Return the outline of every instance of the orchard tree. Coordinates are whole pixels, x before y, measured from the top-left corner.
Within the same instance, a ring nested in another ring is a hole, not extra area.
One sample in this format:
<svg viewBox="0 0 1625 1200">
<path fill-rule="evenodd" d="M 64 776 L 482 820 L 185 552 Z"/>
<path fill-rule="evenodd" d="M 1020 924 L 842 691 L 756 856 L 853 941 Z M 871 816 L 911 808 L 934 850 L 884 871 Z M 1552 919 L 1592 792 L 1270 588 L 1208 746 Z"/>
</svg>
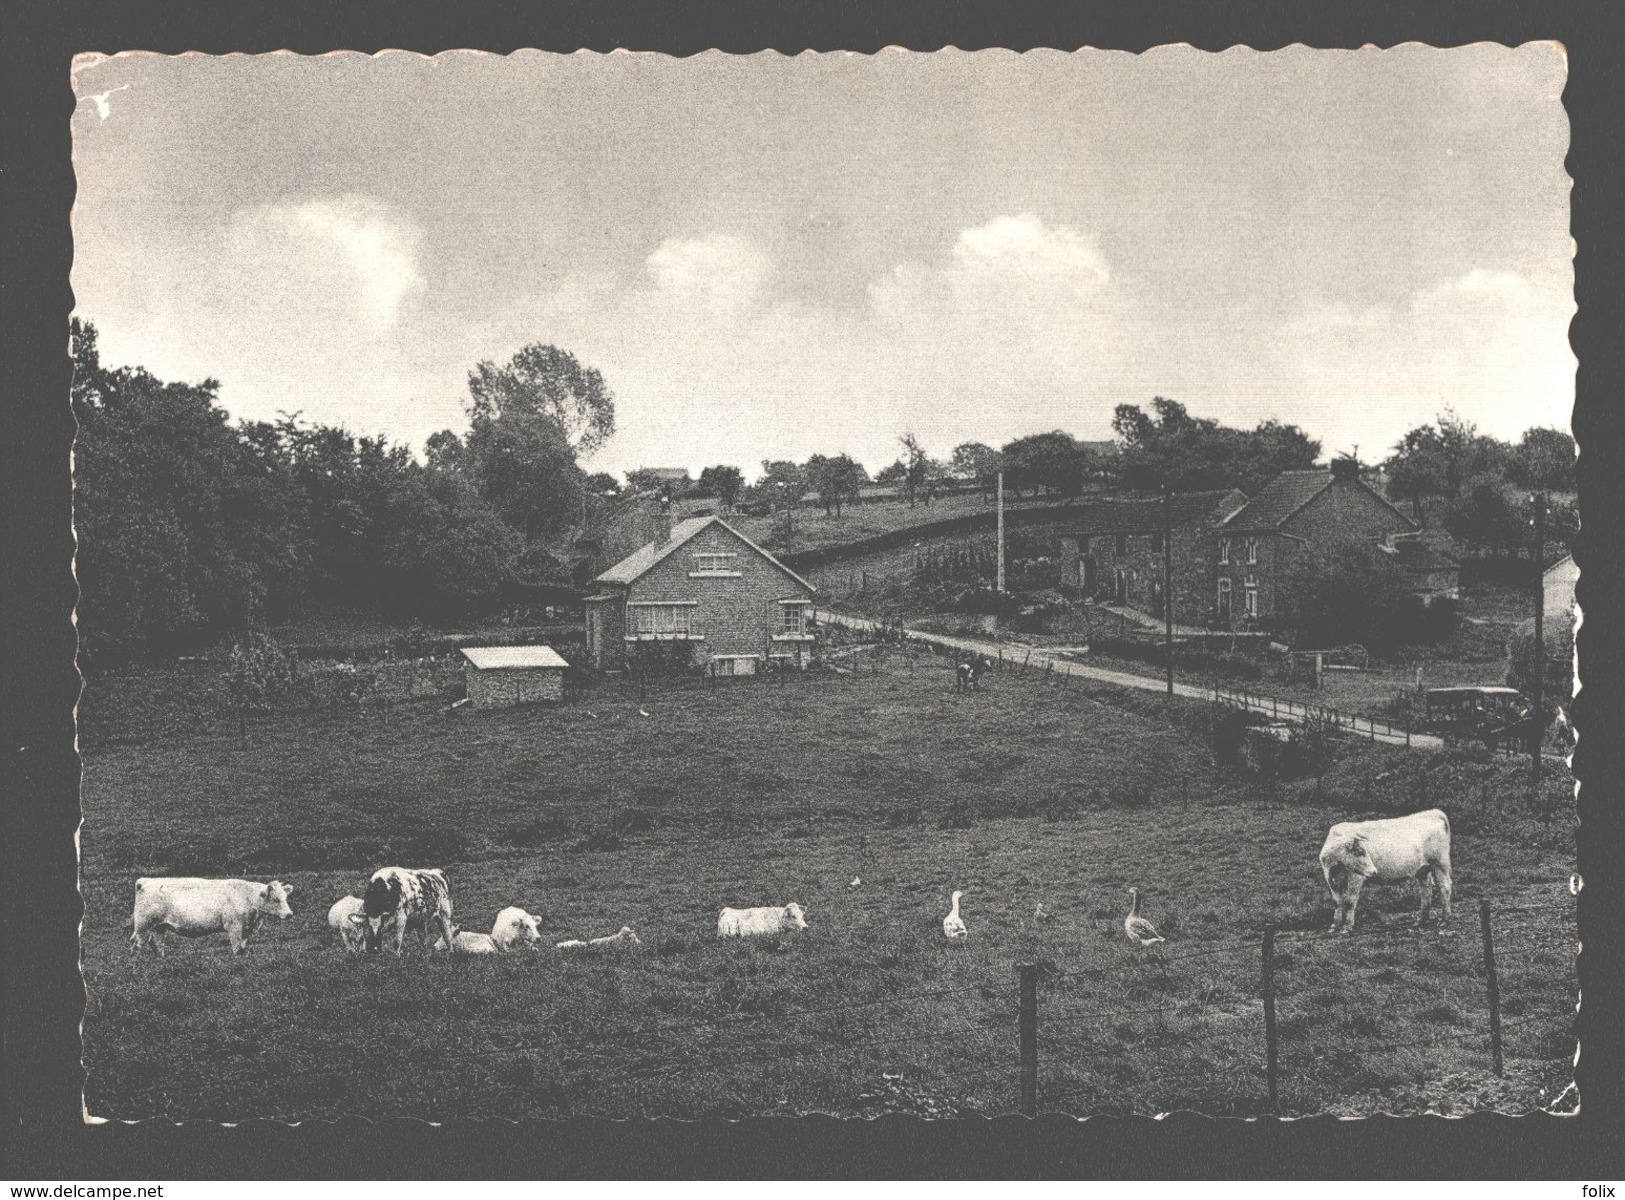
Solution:
<svg viewBox="0 0 1625 1200">
<path fill-rule="evenodd" d="M 728 511 L 733 510 L 744 487 L 744 476 L 739 468 L 727 465 L 718 465 L 703 468 L 697 484 L 702 491 L 716 496 Z"/>
<path fill-rule="evenodd" d="M 1513 452 L 1511 474 L 1514 481 L 1523 487 L 1542 490 L 1568 492 L 1575 490 L 1576 470 L 1575 444 L 1571 435 L 1562 430 L 1550 427 L 1535 427 L 1526 430 Z"/>
<path fill-rule="evenodd" d="M 997 477 L 1002 465 L 1002 457 L 998 451 L 980 442 L 966 442 L 954 447 L 950 461 L 950 466 L 953 473 L 961 478 L 972 480 L 980 487 L 985 498 L 991 498 L 997 486 Z"/>
<path fill-rule="evenodd" d="M 913 432 L 909 431 L 897 439 L 904 450 L 901 461 L 904 467 L 902 485 L 910 507 L 914 507 L 919 496 L 925 490 L 930 471 L 930 458 Z"/>
<path fill-rule="evenodd" d="M 839 520 L 845 503 L 855 500 L 867 478 L 863 467 L 845 453 L 832 458 L 817 454 L 811 457 L 805 467 L 808 486 L 816 492 L 827 516 L 832 514 Z"/>
</svg>

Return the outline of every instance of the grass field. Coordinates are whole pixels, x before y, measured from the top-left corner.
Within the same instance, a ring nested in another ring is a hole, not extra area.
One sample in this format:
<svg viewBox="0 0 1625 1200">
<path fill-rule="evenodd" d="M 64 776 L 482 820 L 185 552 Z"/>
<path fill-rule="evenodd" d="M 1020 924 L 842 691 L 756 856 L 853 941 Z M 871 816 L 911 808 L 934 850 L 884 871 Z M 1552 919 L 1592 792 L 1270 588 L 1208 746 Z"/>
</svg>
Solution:
<svg viewBox="0 0 1625 1200">
<path fill-rule="evenodd" d="M 1203 707 L 1000 675 L 984 693 L 959 697 L 941 660 L 891 657 L 877 673 L 800 676 L 787 684 L 635 691 L 606 686 L 563 708 L 470 714 L 434 697 L 397 706 L 390 718 L 294 713 L 252 724 L 246 746 L 217 711 L 204 667 L 92 681 L 83 711 L 87 1107 L 120 1118 L 481 1117 L 1007 1112 L 1018 1103 L 1015 963 L 1040 964 L 1040 1104 L 1076 1113 L 1171 1110 L 1250 1114 L 1265 1107 L 1258 930 L 1278 923 L 1284 1108 L 1301 1113 L 1540 1108 L 1568 1084 L 1573 1045 L 1572 805 L 1563 779 L 1531 803 L 1518 765 L 1352 745 L 1317 796 L 1312 782 L 1274 786 L 1216 775 L 1200 732 Z M 1362 904 L 1363 933 L 1337 942 L 1319 935 L 1331 912 L 1315 858 L 1330 821 L 1434 805 L 1453 815 L 1458 913 L 1445 933 L 1411 931 L 1409 892 L 1378 888 Z M 446 866 L 461 922 L 479 929 L 506 903 L 541 915 L 544 950 L 490 959 L 343 955 L 325 927 L 325 909 L 384 863 Z M 293 884 L 295 919 L 264 930 L 246 958 L 233 959 L 221 939 L 173 943 L 166 960 L 130 954 L 127 921 L 135 876 L 190 874 L 278 877 Z M 1490 1073 L 1476 895 L 1494 895 L 1508 1048 L 1505 1080 Z M 812 926 L 796 936 L 725 945 L 711 936 L 719 906 L 797 901 Z M 1130 950 L 1119 927 L 1133 883 L 1170 941 L 1158 952 Z M 641 934 L 642 948 L 575 959 L 550 948 L 553 940 L 608 934 L 627 922 Z M 965 945 L 946 943 L 939 924 L 957 887 L 971 934 Z"/>
</svg>

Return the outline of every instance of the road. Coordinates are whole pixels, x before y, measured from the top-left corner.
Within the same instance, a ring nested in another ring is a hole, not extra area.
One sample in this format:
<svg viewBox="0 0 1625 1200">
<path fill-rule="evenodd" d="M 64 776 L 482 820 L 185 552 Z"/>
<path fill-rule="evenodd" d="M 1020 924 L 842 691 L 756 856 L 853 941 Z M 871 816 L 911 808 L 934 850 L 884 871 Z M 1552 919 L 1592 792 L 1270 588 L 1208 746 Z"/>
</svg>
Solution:
<svg viewBox="0 0 1625 1200">
<path fill-rule="evenodd" d="M 910 640 L 938 646 L 967 654 L 979 654 L 995 660 L 1018 661 L 1032 668 L 1139 690 L 1167 694 L 1167 680 L 1081 664 L 1028 645 L 930 633 L 909 629 L 906 634 Z M 1408 736 L 1377 730 L 1371 736 L 1375 741 L 1418 749 L 1443 750 L 1443 739 L 1434 735 L 1413 733 Z M 880 626 L 870 619 L 819 609 L 817 619 L 862 632 L 875 632 Z M 1304 705 L 1248 691 L 1247 706 L 1260 712 L 1278 706 L 1281 714 L 1296 714 Z M 1214 688 L 1177 681 L 1173 684 L 1175 696 L 1202 701 L 1212 701 Z"/>
</svg>

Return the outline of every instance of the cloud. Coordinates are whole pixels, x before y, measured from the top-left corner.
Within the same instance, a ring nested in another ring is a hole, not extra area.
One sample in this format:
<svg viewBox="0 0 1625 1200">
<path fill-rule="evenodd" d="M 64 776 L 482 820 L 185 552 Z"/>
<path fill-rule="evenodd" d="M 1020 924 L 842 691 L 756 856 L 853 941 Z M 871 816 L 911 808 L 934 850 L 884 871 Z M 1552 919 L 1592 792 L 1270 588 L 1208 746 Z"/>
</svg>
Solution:
<svg viewBox="0 0 1625 1200">
<path fill-rule="evenodd" d="M 374 198 L 352 195 L 287 204 L 259 205 L 235 216 L 225 245 L 237 271 L 269 292 L 330 318 L 348 319 L 362 336 L 382 336 L 396 327 L 404 300 L 426 289 L 418 264 L 419 228 L 402 215 Z"/>
<path fill-rule="evenodd" d="M 745 240 L 727 235 L 713 235 L 698 239 L 667 238 L 646 260 L 649 275 L 659 291 L 683 303 L 698 303 L 714 313 L 738 313 L 755 301 L 770 273 L 771 264 L 766 255 Z"/>
<path fill-rule="evenodd" d="M 1479 268 L 1419 290 L 1397 303 L 1356 308 L 1336 302 L 1314 305 L 1284 326 L 1278 349 L 1286 370 L 1298 381 L 1303 399 L 1325 414 L 1329 440 L 1340 427 L 1357 439 L 1362 419 L 1370 429 L 1370 414 L 1409 414 L 1402 429 L 1424 422 L 1448 406 L 1471 415 L 1487 434 L 1512 439 L 1535 423 L 1566 427 L 1573 401 L 1576 361 L 1566 337 L 1575 306 L 1567 277 L 1538 278 L 1517 272 Z"/>
</svg>

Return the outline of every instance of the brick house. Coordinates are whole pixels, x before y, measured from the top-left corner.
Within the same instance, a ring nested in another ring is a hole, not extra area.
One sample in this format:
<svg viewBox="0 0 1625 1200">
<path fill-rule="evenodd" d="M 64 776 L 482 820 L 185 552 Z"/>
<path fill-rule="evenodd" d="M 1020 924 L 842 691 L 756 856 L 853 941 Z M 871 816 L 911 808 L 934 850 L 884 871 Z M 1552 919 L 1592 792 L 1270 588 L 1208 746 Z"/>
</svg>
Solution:
<svg viewBox="0 0 1625 1200">
<path fill-rule="evenodd" d="M 1082 503 L 1070 532 L 1059 537 L 1061 590 L 1137 609 L 1153 616 L 1163 616 L 1164 532 L 1171 527 L 1170 551 L 1176 620 L 1191 622 L 1206 616 L 1211 586 L 1210 546 L 1212 533 L 1226 517 L 1248 502 L 1244 493 L 1235 489 L 1173 494 L 1166 512 L 1161 497 L 1138 499 L 1104 498 Z"/>
<path fill-rule="evenodd" d="M 1419 526 L 1362 480 L 1355 462 L 1337 459 L 1330 468 L 1282 472 L 1241 508 L 1231 514 L 1212 532 L 1213 594 L 1205 607 L 1211 622 L 1224 627 L 1242 618 L 1270 618 L 1292 614 L 1317 556 L 1354 548 L 1370 554 L 1418 531 Z M 1445 564 L 1436 564 L 1441 572 L 1449 573 Z"/>
<path fill-rule="evenodd" d="M 805 666 L 814 640 L 808 624 L 815 587 L 718 517 L 711 515 L 682 520 L 596 577 L 585 600 L 588 664 L 600 670 L 623 670 L 638 643 L 688 643 L 693 647 L 694 661 L 724 675 L 754 674 L 767 658 Z"/>
</svg>

